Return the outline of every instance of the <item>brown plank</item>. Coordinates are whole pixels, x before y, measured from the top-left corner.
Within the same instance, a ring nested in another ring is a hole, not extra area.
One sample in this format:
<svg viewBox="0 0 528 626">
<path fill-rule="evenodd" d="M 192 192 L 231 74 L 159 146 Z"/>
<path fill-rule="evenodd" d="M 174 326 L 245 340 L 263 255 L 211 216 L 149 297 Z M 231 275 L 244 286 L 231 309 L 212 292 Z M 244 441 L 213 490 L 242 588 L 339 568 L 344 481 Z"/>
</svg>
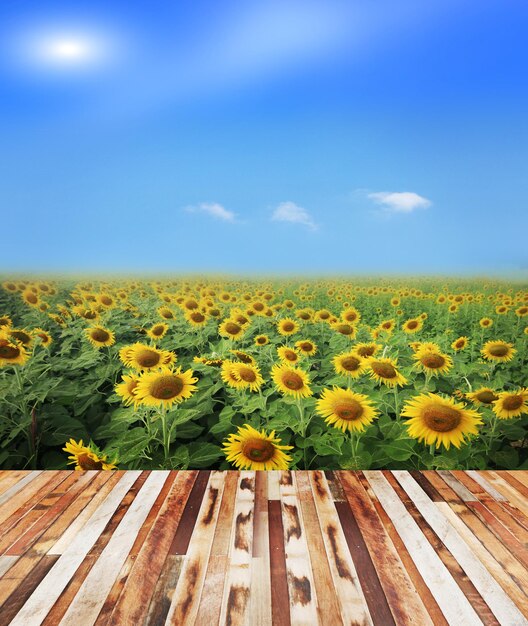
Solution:
<svg viewBox="0 0 528 626">
<path fill-rule="evenodd" d="M 372 563 L 395 622 L 402 625 L 425 626 L 432 623 L 428 613 L 387 532 L 376 510 L 375 506 L 355 472 L 349 471 L 339 471 L 338 475 L 350 509 L 357 525 L 357 530 L 360 534 L 370 555 Z"/>
<path fill-rule="evenodd" d="M 418 470 L 413 470 L 409 472 L 412 476 L 433 502 L 443 501 L 444 500 L 442 496 L 428 479 L 426 475 Z"/>
<path fill-rule="evenodd" d="M 124 589 L 115 605 L 107 623 L 117 625 L 130 623 L 139 624 L 145 620 L 147 614 L 150 601 L 153 595 L 171 546 L 177 527 L 181 520 L 183 511 L 196 478 L 196 472 L 181 472 L 172 479 L 169 492 L 159 509 L 159 513 L 151 527 L 143 545 L 135 558 Z"/>
<path fill-rule="evenodd" d="M 7 624 L 11 621 L 21 608 L 59 557 L 56 554 L 51 556 L 45 556 L 38 561 L 28 575 L 23 578 L 3 604 L 0 607 L 0 612 L 2 623 Z"/>
<path fill-rule="evenodd" d="M 290 605 L 286 569 L 284 542 L 284 533 L 282 521 L 281 503 L 278 499 L 268 502 L 269 535 L 272 611 L 272 617 L 274 626 L 291 626 L 290 615 Z"/>
<path fill-rule="evenodd" d="M 209 479 L 210 471 L 203 470 L 198 473 L 190 494 L 188 499 L 170 549 L 170 554 L 175 555 L 185 555 L 188 549 L 190 540 L 194 529 L 199 511 L 202 503 Z"/>
<path fill-rule="evenodd" d="M 185 557 L 181 556 L 175 556 L 169 554 L 165 562 L 164 567 L 158 580 L 152 599 L 148 608 L 148 612 L 143 626 L 165 626 L 166 619 L 182 568 L 183 561 Z"/>
</svg>

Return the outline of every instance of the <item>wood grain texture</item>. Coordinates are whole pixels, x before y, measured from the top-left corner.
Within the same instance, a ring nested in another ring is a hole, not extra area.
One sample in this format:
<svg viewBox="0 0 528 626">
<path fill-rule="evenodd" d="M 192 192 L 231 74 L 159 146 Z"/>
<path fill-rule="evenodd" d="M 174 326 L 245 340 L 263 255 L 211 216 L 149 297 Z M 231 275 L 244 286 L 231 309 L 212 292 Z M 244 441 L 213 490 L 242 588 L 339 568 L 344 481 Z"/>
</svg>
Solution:
<svg viewBox="0 0 528 626">
<path fill-rule="evenodd" d="M 356 472 L 150 471 L 78 472 L 0 472 L 0 624 L 20 626 L 161 626 L 166 624 L 215 626 L 368 625 L 380 626 L 485 625 L 528 626 L 528 472 L 392 471 Z"/>
</svg>

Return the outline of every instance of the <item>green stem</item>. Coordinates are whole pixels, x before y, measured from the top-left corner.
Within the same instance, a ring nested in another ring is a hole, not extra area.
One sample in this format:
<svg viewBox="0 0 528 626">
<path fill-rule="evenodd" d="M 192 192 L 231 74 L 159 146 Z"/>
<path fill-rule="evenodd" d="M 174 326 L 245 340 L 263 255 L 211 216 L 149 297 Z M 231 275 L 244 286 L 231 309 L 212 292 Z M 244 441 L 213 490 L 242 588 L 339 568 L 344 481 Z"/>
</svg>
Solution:
<svg viewBox="0 0 528 626">
<path fill-rule="evenodd" d="M 304 440 L 306 436 L 307 425 L 304 420 L 304 408 L 302 403 L 302 399 L 298 398 L 297 401 L 297 406 L 299 414 L 300 422 L 300 426 L 301 434 Z M 307 447 L 303 447 L 303 462 L 304 466 L 303 469 L 306 470 L 308 469 L 307 465 L 306 448 Z"/>
<path fill-rule="evenodd" d="M 400 421 L 400 417 L 398 401 L 398 391 L 397 386 L 394 386 L 393 390 L 394 396 L 394 407 L 396 419 L 398 421 Z"/>
<path fill-rule="evenodd" d="M 163 406 L 159 411 L 160 416 L 162 425 L 162 437 L 164 453 L 164 466 L 166 466 L 169 454 L 170 440 L 170 434 L 167 429 L 166 411 Z"/>
</svg>

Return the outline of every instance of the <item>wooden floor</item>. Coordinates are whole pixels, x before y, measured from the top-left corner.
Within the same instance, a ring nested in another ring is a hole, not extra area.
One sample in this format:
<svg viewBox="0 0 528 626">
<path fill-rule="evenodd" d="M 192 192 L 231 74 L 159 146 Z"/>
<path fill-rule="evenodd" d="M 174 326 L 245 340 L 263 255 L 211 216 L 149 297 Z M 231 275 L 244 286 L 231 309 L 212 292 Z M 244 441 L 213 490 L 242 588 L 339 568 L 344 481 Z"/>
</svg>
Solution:
<svg viewBox="0 0 528 626">
<path fill-rule="evenodd" d="M 409 472 L 405 471 L 331 472 L 211 472 L 203 471 L 25 472 L 0 472 L 0 625 L 31 626 L 42 624 L 52 626 L 194 624 L 243 624 L 412 625 L 528 624 L 528 472 Z"/>
</svg>

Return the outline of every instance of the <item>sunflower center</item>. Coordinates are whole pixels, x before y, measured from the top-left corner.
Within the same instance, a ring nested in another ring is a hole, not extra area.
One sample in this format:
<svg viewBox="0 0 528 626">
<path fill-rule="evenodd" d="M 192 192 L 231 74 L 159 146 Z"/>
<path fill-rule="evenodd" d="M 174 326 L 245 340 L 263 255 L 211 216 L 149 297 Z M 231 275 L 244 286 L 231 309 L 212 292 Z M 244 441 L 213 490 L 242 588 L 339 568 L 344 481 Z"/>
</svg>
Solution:
<svg viewBox="0 0 528 626">
<path fill-rule="evenodd" d="M 447 432 L 455 429 L 461 423 L 461 414 L 457 409 L 440 404 L 431 404 L 424 409 L 423 414 L 423 419 L 428 427 L 432 430 L 439 432 Z"/>
<path fill-rule="evenodd" d="M 28 344 L 31 340 L 31 336 L 26 333 L 22 331 L 12 331 L 11 334 L 13 336 L 24 344 Z"/>
<path fill-rule="evenodd" d="M 283 375 L 282 383 L 289 389 L 292 390 L 299 390 L 303 388 L 304 384 L 302 377 L 294 372 L 288 372 Z"/>
<path fill-rule="evenodd" d="M 0 358 L 7 359 L 16 359 L 20 354 L 20 350 L 18 347 L 9 345 L 0 345 Z"/>
<path fill-rule="evenodd" d="M 93 340 L 99 342 L 105 342 L 109 340 L 110 336 L 108 332 L 102 329 L 93 329 L 90 334 Z"/>
<path fill-rule="evenodd" d="M 257 338 L 257 343 L 262 345 L 266 343 L 266 338 L 262 337 L 258 337 L 260 338 Z"/>
<path fill-rule="evenodd" d="M 313 349 L 313 345 L 309 342 L 302 342 L 300 345 L 301 350 L 309 352 L 310 351 Z"/>
<path fill-rule="evenodd" d="M 141 367 L 152 367 L 156 366 L 159 362 L 161 357 L 159 353 L 148 349 L 143 349 L 136 355 L 136 359 L 138 363 Z"/>
<path fill-rule="evenodd" d="M 455 345 L 457 348 L 461 348 L 465 345 L 465 341 L 463 340 L 458 340 Z"/>
<path fill-rule="evenodd" d="M 426 368 L 431 369 L 437 369 L 443 367 L 445 363 L 445 359 L 442 355 L 431 353 L 429 353 L 421 357 L 420 361 Z"/>
<path fill-rule="evenodd" d="M 418 322 L 414 320 L 413 321 L 409 321 L 407 324 L 408 329 L 414 329 L 418 326 Z"/>
<path fill-rule="evenodd" d="M 92 459 L 88 454 L 84 453 L 77 456 L 77 462 L 80 467 L 84 470 L 100 470 L 104 467 L 101 461 Z"/>
<path fill-rule="evenodd" d="M 379 377 L 389 379 L 396 378 L 397 374 L 396 370 L 393 365 L 389 363 L 377 362 L 370 364 L 373 370 Z"/>
<path fill-rule="evenodd" d="M 29 303 L 34 304 L 38 302 L 38 299 L 36 295 L 32 293 L 30 293 L 26 295 L 26 299 Z"/>
<path fill-rule="evenodd" d="M 344 358 L 341 360 L 341 365 L 345 370 L 349 371 L 353 371 L 357 370 L 360 366 L 360 360 L 353 356 L 349 356 Z"/>
<path fill-rule="evenodd" d="M 239 325 L 233 322 L 228 322 L 225 327 L 226 332 L 229 334 L 235 335 L 239 333 L 241 329 Z"/>
<path fill-rule="evenodd" d="M 493 392 L 489 391 L 483 391 L 479 393 L 476 396 L 479 401 L 484 404 L 490 404 L 496 400 L 497 400 L 497 397 Z"/>
<path fill-rule="evenodd" d="M 339 404 L 335 406 L 334 411 L 337 416 L 341 419 L 347 421 L 351 421 L 359 419 L 362 415 L 364 411 L 363 407 L 357 400 L 353 399 L 346 399 L 339 402 Z"/>
<path fill-rule="evenodd" d="M 489 349 L 490 354 L 494 355 L 492 356 L 502 357 L 507 355 L 509 350 L 507 346 L 501 345 L 494 345 L 496 346 L 491 346 Z"/>
<path fill-rule="evenodd" d="M 519 395 L 513 395 L 505 398 L 502 403 L 505 410 L 510 411 L 519 409 L 523 403 L 523 397 Z"/>
<path fill-rule="evenodd" d="M 239 369 L 239 375 L 241 379 L 245 382 L 250 383 L 255 382 L 257 378 L 256 374 L 253 369 L 248 368 L 244 367 Z"/>
<path fill-rule="evenodd" d="M 287 351 L 284 353 L 286 359 L 293 362 L 297 361 L 297 355 L 295 352 L 291 351 Z"/>
<path fill-rule="evenodd" d="M 152 333 L 153 334 L 156 336 L 158 336 L 162 335 L 164 331 L 164 327 L 162 326 L 157 326 L 153 328 Z"/>
<path fill-rule="evenodd" d="M 112 304 L 113 301 L 111 297 L 105 295 L 100 298 L 100 302 L 105 305 L 109 305 Z"/>
<path fill-rule="evenodd" d="M 273 458 L 275 451 L 275 447 L 270 441 L 259 439 L 250 439 L 244 443 L 242 450 L 245 456 L 253 461 L 262 462 L 266 462 Z"/>
<path fill-rule="evenodd" d="M 198 310 L 191 315 L 191 317 L 193 320 L 194 321 L 200 323 L 204 321 L 205 320 L 205 316 L 201 313 Z"/>
<path fill-rule="evenodd" d="M 374 354 L 375 348 L 374 346 L 361 346 L 357 351 L 362 357 L 366 357 L 371 356 Z"/>
<path fill-rule="evenodd" d="M 336 328 L 337 332 L 344 335 L 348 335 L 352 334 L 353 330 L 353 329 L 350 325 L 346 324 L 338 324 Z"/>
<path fill-rule="evenodd" d="M 295 327 L 293 323 L 291 322 L 285 322 L 282 327 L 284 331 L 289 332 L 293 331 Z"/>
<path fill-rule="evenodd" d="M 180 396 L 184 386 L 182 379 L 177 376 L 169 375 L 161 376 L 152 383 L 150 390 L 151 395 L 155 398 L 161 400 L 165 400 Z"/>
</svg>

